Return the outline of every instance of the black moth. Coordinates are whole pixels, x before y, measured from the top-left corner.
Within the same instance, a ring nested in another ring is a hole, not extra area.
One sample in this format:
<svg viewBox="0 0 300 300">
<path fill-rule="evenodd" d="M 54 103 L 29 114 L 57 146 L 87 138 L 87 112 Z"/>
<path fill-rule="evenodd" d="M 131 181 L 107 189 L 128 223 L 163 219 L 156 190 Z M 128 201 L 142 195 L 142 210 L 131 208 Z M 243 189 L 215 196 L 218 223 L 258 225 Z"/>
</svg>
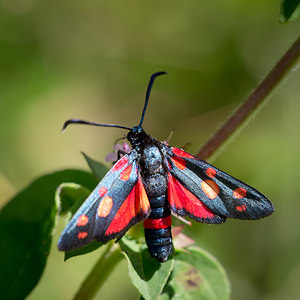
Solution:
<svg viewBox="0 0 300 300">
<path fill-rule="evenodd" d="M 146 242 L 151 255 L 164 263 L 172 252 L 171 213 L 178 216 L 187 216 L 197 221 L 205 223 L 223 223 L 227 218 L 248 219 L 257 219 L 270 215 L 274 210 L 272 203 L 262 194 L 255 189 L 200 159 L 178 148 L 169 146 L 151 137 L 143 130 L 142 125 L 149 98 L 150 91 L 155 78 L 166 72 L 157 72 L 152 75 L 147 89 L 144 107 L 139 125 L 131 128 L 125 126 L 101 124 L 74 119 L 66 121 L 63 130 L 70 124 L 83 124 L 108 127 L 115 127 L 129 130 L 127 137 L 132 146 L 132 151 L 121 157 L 101 181 L 72 218 L 62 233 L 58 243 L 59 250 L 66 251 L 84 246 L 94 240 L 105 242 L 112 239 L 121 237 L 130 227 L 139 222 L 143 221 Z"/>
</svg>

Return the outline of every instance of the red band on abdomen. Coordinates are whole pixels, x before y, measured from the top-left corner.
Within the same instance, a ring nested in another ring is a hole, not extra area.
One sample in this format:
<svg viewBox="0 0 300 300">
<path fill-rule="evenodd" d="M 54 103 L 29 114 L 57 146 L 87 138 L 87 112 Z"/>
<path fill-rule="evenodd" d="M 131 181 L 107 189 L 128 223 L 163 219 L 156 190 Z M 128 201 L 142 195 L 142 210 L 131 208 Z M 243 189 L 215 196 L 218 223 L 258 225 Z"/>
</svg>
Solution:
<svg viewBox="0 0 300 300">
<path fill-rule="evenodd" d="M 172 223 L 171 216 L 171 215 L 169 216 L 164 218 L 158 219 L 146 219 L 143 223 L 144 228 L 153 229 L 162 229 L 170 227 Z"/>
</svg>

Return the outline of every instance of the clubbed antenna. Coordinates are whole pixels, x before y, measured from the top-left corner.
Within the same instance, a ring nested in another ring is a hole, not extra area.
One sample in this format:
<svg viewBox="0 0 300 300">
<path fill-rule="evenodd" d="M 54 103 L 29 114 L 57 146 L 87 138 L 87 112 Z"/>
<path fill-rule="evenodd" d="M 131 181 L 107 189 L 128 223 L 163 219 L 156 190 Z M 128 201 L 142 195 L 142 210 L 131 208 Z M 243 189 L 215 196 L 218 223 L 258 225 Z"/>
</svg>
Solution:
<svg viewBox="0 0 300 300">
<path fill-rule="evenodd" d="M 139 126 L 141 126 L 143 122 L 146 109 L 149 101 L 149 97 L 151 90 L 153 84 L 156 77 L 162 75 L 167 74 L 167 72 L 161 71 L 162 72 L 157 72 L 153 74 L 152 75 L 149 82 L 146 93 L 145 102 L 142 114 L 140 124 L 139 122 Z"/>
</svg>

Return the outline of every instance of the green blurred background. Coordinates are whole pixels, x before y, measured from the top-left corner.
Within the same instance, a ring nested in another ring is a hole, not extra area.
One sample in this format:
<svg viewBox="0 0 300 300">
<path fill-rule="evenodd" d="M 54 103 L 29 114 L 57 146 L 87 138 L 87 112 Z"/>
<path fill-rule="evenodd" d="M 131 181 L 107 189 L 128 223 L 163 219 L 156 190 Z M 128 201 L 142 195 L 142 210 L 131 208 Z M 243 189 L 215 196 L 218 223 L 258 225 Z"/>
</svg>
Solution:
<svg viewBox="0 0 300 300">
<path fill-rule="evenodd" d="M 112 148 L 113 142 L 124 134 L 122 130 L 76 126 L 70 127 L 63 136 L 60 131 L 64 120 L 75 117 L 106 123 L 115 123 L 130 126 L 136 125 L 139 120 L 149 77 L 153 72 L 164 70 L 170 73 L 155 82 L 144 124 L 145 131 L 162 141 L 175 129 L 171 145 L 182 146 L 187 142 L 192 143 L 188 151 L 194 154 L 258 83 L 297 37 L 300 31 L 299 21 L 288 25 L 278 24 L 279 1 L 229 1 L 217 0 L 212 2 L 195 0 L 187 1 L 71 1 L 1 0 L 0 5 L 0 197 L 2 205 L 15 193 L 41 174 L 63 168 L 77 168 L 88 169 L 79 151 L 83 151 L 100 162 Z M 300 165 L 299 154 L 299 70 L 294 69 L 248 125 L 213 161 L 217 167 L 256 187 L 273 201 L 276 211 L 272 216 L 260 221 L 248 221 L 229 220 L 222 226 L 195 224 L 185 231 L 195 239 L 197 244 L 215 255 L 224 266 L 232 283 L 232 299 L 300 299 L 300 279 L 299 172 Z M 102 250 L 63 263 L 63 253 L 57 252 L 56 243 L 65 221 L 60 219 L 46 268 L 40 282 L 28 299 L 71 299 Z M 96 299 L 137 299 L 137 293 L 128 278 L 126 263 L 124 261 L 107 280 Z"/>
</svg>

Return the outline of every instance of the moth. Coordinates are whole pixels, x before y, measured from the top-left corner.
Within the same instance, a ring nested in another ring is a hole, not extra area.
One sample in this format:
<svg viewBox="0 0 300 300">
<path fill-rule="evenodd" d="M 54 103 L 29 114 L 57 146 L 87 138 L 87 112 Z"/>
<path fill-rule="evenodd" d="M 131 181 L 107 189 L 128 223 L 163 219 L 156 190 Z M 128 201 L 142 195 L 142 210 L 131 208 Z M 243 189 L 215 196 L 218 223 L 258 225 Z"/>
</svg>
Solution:
<svg viewBox="0 0 300 300">
<path fill-rule="evenodd" d="M 82 124 L 106 127 L 114 127 L 128 130 L 127 138 L 133 149 L 128 153 L 124 153 L 100 182 L 74 215 L 62 233 L 58 243 L 59 250 L 66 251 L 82 247 L 94 240 L 104 242 L 122 237 L 131 226 L 143 221 L 146 242 L 151 255 L 164 263 L 172 252 L 171 214 L 183 217 L 188 217 L 202 223 L 216 224 L 225 222 L 226 218 L 247 219 L 256 219 L 268 216 L 274 211 L 274 207 L 267 197 L 255 189 L 204 161 L 190 154 L 179 148 L 173 147 L 157 140 L 146 133 L 142 126 L 152 86 L 156 77 L 167 73 L 165 72 L 157 72 L 152 75 L 147 88 L 144 107 L 139 125 L 130 128 L 122 125 L 93 123 L 77 119 L 66 120 L 63 130 L 70 124 Z"/>
</svg>

